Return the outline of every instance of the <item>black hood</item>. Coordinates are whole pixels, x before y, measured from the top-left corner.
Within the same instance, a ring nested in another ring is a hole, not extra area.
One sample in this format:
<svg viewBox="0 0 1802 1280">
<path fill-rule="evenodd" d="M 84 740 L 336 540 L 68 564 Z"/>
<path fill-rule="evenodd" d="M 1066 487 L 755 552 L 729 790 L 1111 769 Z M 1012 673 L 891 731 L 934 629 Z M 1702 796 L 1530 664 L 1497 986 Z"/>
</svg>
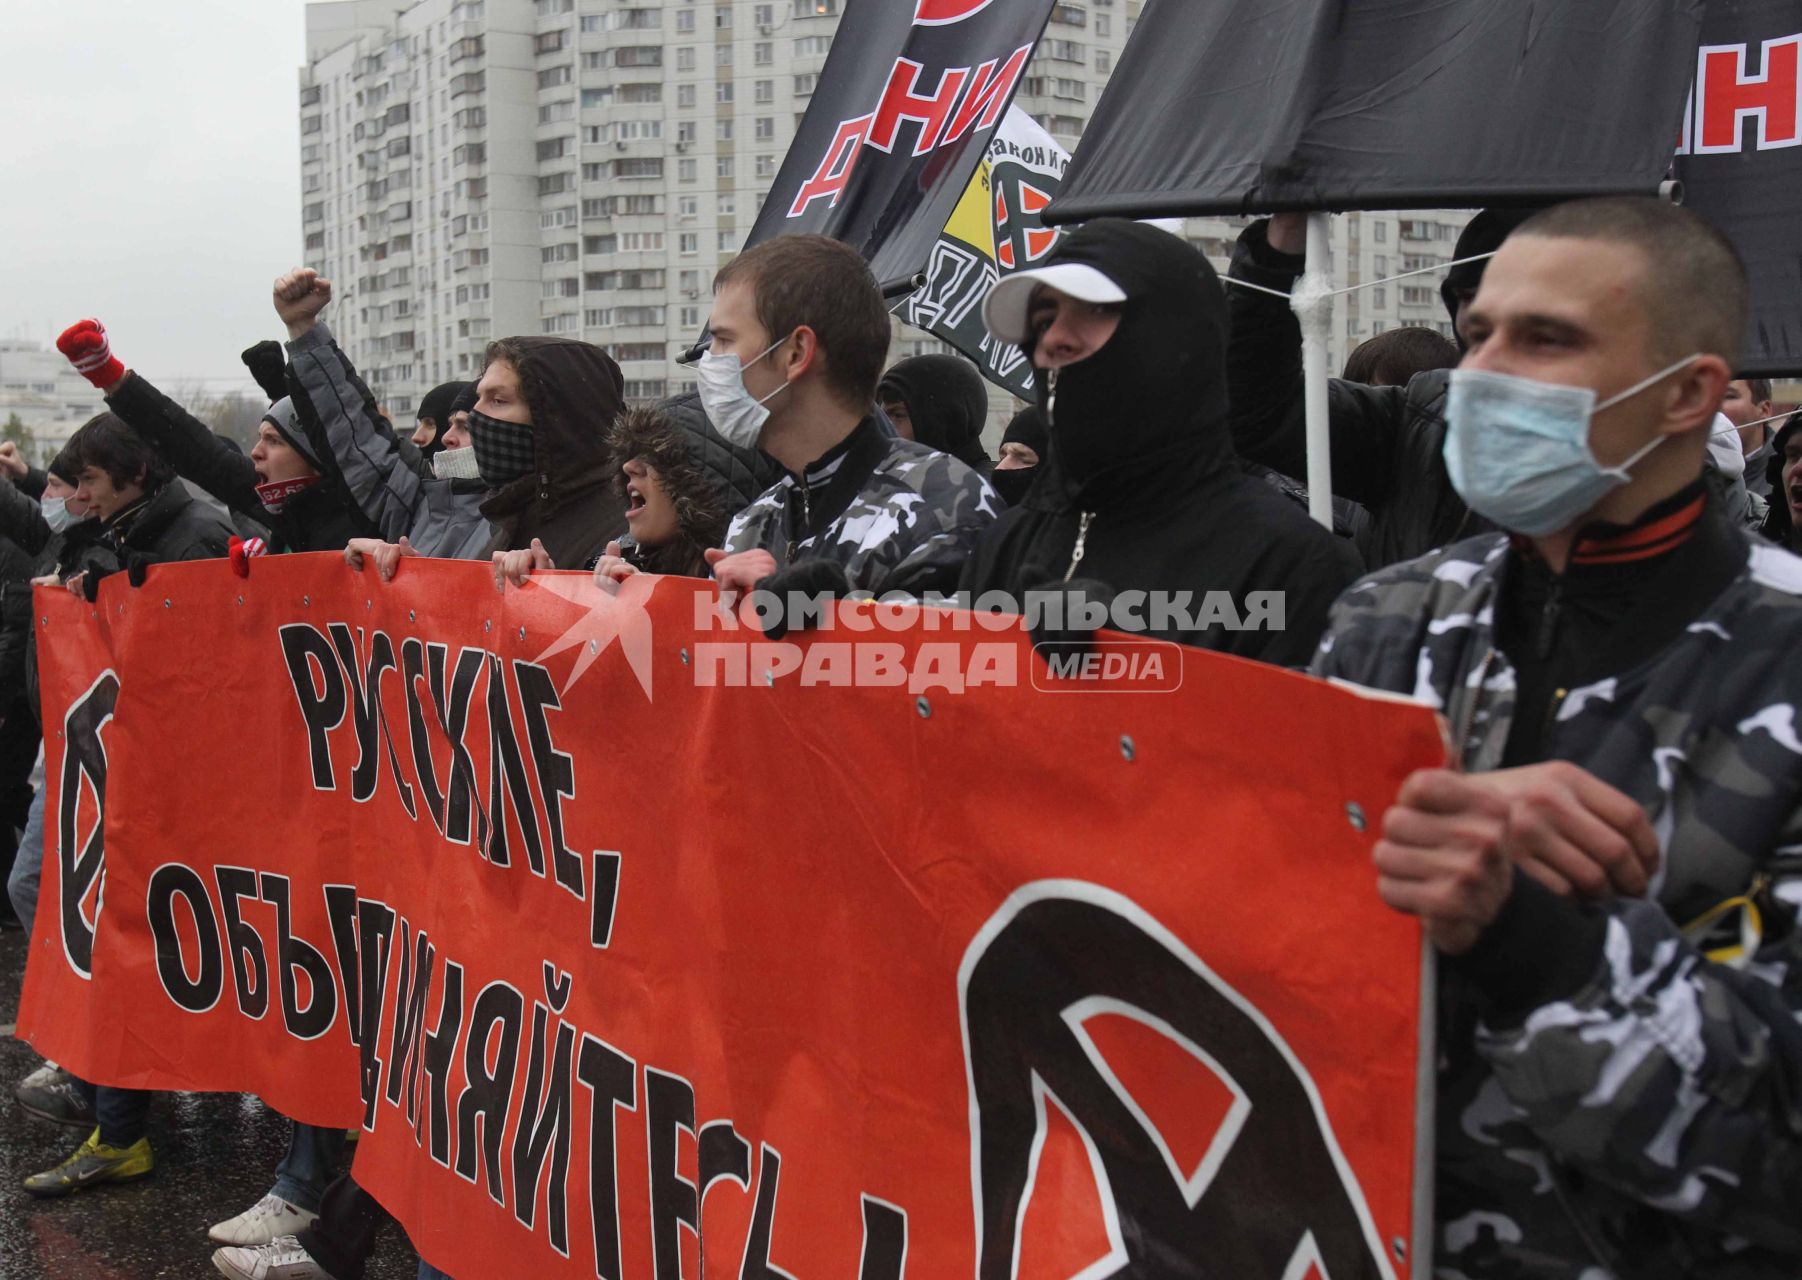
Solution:
<svg viewBox="0 0 1802 1280">
<path fill-rule="evenodd" d="M 1498 208 L 1482 210 L 1468 223 L 1457 241 L 1453 254 L 1453 261 L 1494 253 L 1517 227 L 1542 209 L 1542 205 L 1519 208 Z M 1451 321 L 1460 350 L 1465 349 L 1462 338 L 1456 336 L 1459 295 L 1476 291 L 1488 264 L 1487 258 L 1474 262 L 1463 262 L 1449 269 L 1441 287 L 1442 300 Z"/>
<path fill-rule="evenodd" d="M 903 359 L 884 374 L 878 389 L 878 400 L 901 400 L 908 408 L 915 441 L 952 456 L 984 472 L 993 464 L 981 446 L 981 434 L 987 418 L 988 396 L 982 376 L 968 361 L 951 355 L 935 354 Z"/>
<path fill-rule="evenodd" d="M 1198 472 L 1233 463 L 1227 420 L 1226 343 L 1228 306 L 1218 277 L 1206 258 L 1187 242 L 1157 228 L 1126 220 L 1100 218 L 1065 238 L 1042 266 L 1076 263 L 1095 267 L 1127 294 L 1118 328 L 1106 345 L 1087 359 L 1051 374 L 1039 372 L 1040 397 L 1049 417 L 1052 454 L 1066 488 L 1086 506 L 1125 496 L 1155 474 L 1180 475 L 1191 483 Z"/>
</svg>

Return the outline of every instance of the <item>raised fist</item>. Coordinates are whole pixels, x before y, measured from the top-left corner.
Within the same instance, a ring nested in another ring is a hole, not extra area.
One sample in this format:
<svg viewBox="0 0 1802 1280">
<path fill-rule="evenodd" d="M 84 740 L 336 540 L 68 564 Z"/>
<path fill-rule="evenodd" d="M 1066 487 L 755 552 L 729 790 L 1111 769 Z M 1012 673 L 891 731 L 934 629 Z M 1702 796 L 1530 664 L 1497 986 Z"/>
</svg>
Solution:
<svg viewBox="0 0 1802 1280">
<path fill-rule="evenodd" d="M 332 285 L 315 271 L 307 268 L 295 268 L 275 280 L 273 291 L 273 302 L 279 318 L 288 326 L 291 332 L 309 327 L 332 298 Z"/>
<path fill-rule="evenodd" d="M 126 369 L 112 354 L 104 327 L 95 319 L 84 319 L 66 329 L 57 339 L 57 347 L 85 379 L 105 392 L 124 377 Z"/>
</svg>

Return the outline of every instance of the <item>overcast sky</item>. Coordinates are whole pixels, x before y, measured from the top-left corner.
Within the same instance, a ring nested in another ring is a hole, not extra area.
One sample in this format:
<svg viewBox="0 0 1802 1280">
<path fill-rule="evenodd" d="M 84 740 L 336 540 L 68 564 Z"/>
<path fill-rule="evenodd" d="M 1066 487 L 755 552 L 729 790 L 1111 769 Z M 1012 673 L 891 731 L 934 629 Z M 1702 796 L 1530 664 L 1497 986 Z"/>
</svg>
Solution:
<svg viewBox="0 0 1802 1280">
<path fill-rule="evenodd" d="M 271 282 L 299 256 L 297 77 L 304 55 L 304 0 L 89 0 L 79 5 L 38 0 L 0 0 L 0 121 L 5 121 L 0 209 L 0 334 L 50 343 L 64 326 L 91 315 L 105 323 L 120 359 L 161 383 L 194 378 L 225 379 L 250 388 L 237 354 L 257 339 L 283 337 L 269 301 Z"/>
</svg>

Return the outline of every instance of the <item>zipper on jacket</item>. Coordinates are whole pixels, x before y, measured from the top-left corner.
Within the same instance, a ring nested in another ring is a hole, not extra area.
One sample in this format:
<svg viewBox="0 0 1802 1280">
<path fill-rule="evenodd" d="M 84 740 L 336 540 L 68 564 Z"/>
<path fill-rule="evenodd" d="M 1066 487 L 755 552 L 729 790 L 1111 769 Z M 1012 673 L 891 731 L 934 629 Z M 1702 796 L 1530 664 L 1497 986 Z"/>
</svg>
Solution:
<svg viewBox="0 0 1802 1280">
<path fill-rule="evenodd" d="M 1087 534 L 1094 516 L 1093 512 L 1084 511 L 1080 513 L 1078 530 L 1072 553 L 1070 564 L 1062 578 L 1066 582 L 1070 581 L 1085 554 Z"/>
<path fill-rule="evenodd" d="M 804 541 L 811 532 L 811 515 L 806 482 L 804 476 L 795 486 L 800 501 L 801 515 L 800 539 L 796 539 L 791 528 L 791 536 L 787 545 L 787 561 L 792 563 L 796 557 L 799 541 Z"/>
<path fill-rule="evenodd" d="M 1542 660 L 1547 659 L 1551 654 L 1562 610 L 1562 578 L 1553 577 L 1549 584 L 1545 601 L 1543 605 L 1535 643 L 1535 655 Z"/>
</svg>

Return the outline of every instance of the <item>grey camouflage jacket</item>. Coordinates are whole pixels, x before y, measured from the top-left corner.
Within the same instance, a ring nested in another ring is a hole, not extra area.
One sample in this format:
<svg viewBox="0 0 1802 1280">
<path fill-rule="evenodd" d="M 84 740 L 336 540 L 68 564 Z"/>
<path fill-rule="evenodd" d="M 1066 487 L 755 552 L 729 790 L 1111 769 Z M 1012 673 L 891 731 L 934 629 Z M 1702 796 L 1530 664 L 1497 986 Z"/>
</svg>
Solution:
<svg viewBox="0 0 1802 1280">
<path fill-rule="evenodd" d="M 1442 968 L 1436 1276 L 1482 1278 L 1794 1277 L 1802 1274 L 1802 940 L 1794 921 L 1802 896 L 1802 558 L 1749 542 L 1745 565 L 1731 585 L 1657 658 L 1599 683 L 1569 690 L 1545 739 L 1545 758 L 1571 760 L 1640 802 L 1664 853 L 1651 898 L 1581 908 L 1541 892 L 1555 912 L 1588 912 L 1601 948 L 1568 956 L 1574 975 L 1561 994 L 1495 1026 L 1453 965 Z M 1496 768 L 1509 735 L 1515 679 L 1491 632 L 1506 540 L 1487 534 L 1369 576 L 1342 595 L 1314 664 L 1315 673 L 1421 698 L 1441 709 L 1471 771 Z M 1559 947 L 1559 931 L 1541 927 L 1520 938 L 1524 965 Z M 1747 912 L 1725 906 L 1749 898 L 1758 906 L 1763 932 L 1741 935 Z M 1756 939 L 1738 956 L 1719 948 L 1722 934 Z M 1703 939 L 1699 920 L 1719 908 L 1721 924 Z"/>
<path fill-rule="evenodd" d="M 317 453 L 338 471 L 350 496 L 387 542 L 404 536 L 423 556 L 486 560 L 493 530 L 480 508 L 490 492 L 482 482 L 441 480 L 416 468 L 423 465 L 390 431 L 378 430 L 374 399 L 323 321 L 289 344 L 288 386 L 302 422 Z"/>
<path fill-rule="evenodd" d="M 884 436 L 867 417 L 844 443 L 807 469 L 804 479 L 787 473 L 734 517 L 724 540 L 729 553 L 759 548 L 771 551 L 780 569 L 797 560 L 825 558 L 841 565 L 853 590 L 921 596 L 929 592 L 951 593 L 983 530 L 998 517 L 1003 505 L 980 474 L 959 460 L 912 441 Z"/>
</svg>

